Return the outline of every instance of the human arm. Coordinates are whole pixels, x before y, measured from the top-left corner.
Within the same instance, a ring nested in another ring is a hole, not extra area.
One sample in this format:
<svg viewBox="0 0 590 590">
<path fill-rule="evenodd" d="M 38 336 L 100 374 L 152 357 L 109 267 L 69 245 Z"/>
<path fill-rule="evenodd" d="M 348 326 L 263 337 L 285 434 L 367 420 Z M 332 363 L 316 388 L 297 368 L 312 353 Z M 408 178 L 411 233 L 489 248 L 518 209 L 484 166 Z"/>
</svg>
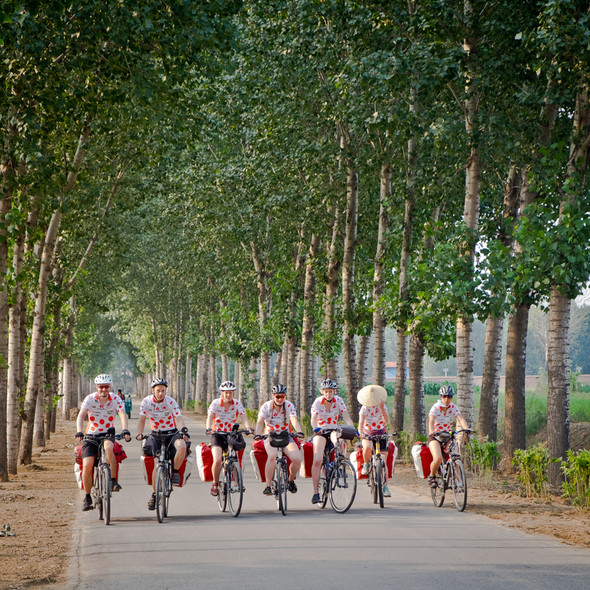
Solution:
<svg viewBox="0 0 590 590">
<path fill-rule="evenodd" d="M 385 401 L 381 401 L 380 403 L 380 407 L 383 418 L 384 422 L 385 420 L 386 426 L 389 422 L 389 416 Z M 360 431 L 360 426 L 359 429 Z"/>
<path fill-rule="evenodd" d="M 366 420 L 364 413 L 361 411 L 359 414 L 359 419 L 358 430 L 361 434 L 363 432 L 365 420 Z"/>
<path fill-rule="evenodd" d="M 344 409 L 342 412 L 342 416 L 346 424 L 350 425 L 350 426 L 354 427 L 354 423 L 351 418 L 348 412 L 348 410 Z"/>
<path fill-rule="evenodd" d="M 136 438 L 141 439 L 142 436 L 144 431 L 146 419 L 146 415 L 141 415 L 141 413 L 138 419 L 137 434 Z"/>
<path fill-rule="evenodd" d="M 434 429 L 435 419 L 433 414 L 429 414 L 428 421 L 428 434 L 429 436 L 433 434 L 434 434 Z"/>
<path fill-rule="evenodd" d="M 259 412 L 257 421 L 255 429 L 255 435 L 260 436 L 261 436 L 263 432 L 264 418 L 263 413 Z"/>
<path fill-rule="evenodd" d="M 88 411 L 86 408 L 82 407 L 77 417 L 76 424 L 77 433 L 76 438 L 78 439 L 83 437 L 79 437 L 80 433 L 83 433 L 84 425 L 84 421 L 88 413 Z"/>
</svg>

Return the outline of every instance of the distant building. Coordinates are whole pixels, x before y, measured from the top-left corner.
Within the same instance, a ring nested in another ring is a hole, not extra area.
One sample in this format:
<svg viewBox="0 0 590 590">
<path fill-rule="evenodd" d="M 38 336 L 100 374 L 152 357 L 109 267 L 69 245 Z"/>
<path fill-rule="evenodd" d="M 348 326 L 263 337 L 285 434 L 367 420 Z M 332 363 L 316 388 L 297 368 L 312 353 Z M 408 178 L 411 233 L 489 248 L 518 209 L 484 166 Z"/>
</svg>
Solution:
<svg viewBox="0 0 590 590">
<path fill-rule="evenodd" d="M 395 361 L 385 362 L 385 380 L 395 380 L 397 372 L 397 364 Z M 406 366 L 406 378 L 409 378 L 409 362 Z"/>
</svg>

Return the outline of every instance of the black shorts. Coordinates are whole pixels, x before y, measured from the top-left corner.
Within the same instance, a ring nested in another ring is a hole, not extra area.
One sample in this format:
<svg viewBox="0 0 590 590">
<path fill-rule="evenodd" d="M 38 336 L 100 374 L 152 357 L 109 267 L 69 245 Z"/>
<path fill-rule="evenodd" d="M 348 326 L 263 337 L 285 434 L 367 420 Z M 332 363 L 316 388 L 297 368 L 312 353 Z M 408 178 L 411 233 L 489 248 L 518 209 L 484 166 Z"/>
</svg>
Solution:
<svg viewBox="0 0 590 590">
<path fill-rule="evenodd" d="M 82 443 L 82 458 L 90 457 L 97 458 L 99 450 L 99 443 L 100 439 L 109 440 L 114 443 L 114 436 L 102 435 L 86 435 Z"/>
<path fill-rule="evenodd" d="M 336 428 L 331 430 L 323 431 L 319 433 L 316 433 L 315 436 L 320 436 L 326 439 L 326 446 L 324 450 L 324 452 L 331 451 L 334 447 L 334 445 L 331 439 L 331 432 L 335 432 Z"/>
<path fill-rule="evenodd" d="M 178 439 L 183 439 L 182 435 L 177 430 L 173 430 L 162 433 L 154 433 L 159 436 L 153 436 L 150 434 L 145 440 L 142 449 L 144 455 L 156 457 L 159 453 L 162 444 L 166 445 L 168 449 L 170 460 L 174 458 L 176 451 L 174 444 Z"/>
<path fill-rule="evenodd" d="M 219 432 L 212 432 L 211 437 L 211 447 L 217 446 L 222 448 L 222 451 L 227 451 L 228 447 L 228 437 L 229 433 Z"/>
</svg>

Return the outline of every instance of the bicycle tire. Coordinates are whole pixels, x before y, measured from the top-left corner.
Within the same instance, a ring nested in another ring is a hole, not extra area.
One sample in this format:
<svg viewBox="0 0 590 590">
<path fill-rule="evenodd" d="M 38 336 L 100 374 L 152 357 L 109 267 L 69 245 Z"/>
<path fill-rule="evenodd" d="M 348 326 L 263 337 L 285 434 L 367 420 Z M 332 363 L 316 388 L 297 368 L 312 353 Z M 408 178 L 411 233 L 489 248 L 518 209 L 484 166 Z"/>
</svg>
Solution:
<svg viewBox="0 0 590 590">
<path fill-rule="evenodd" d="M 357 482 L 356 473 L 350 461 L 346 459 L 341 459 L 336 461 L 333 469 L 330 475 L 329 488 L 330 502 L 335 512 L 342 513 L 347 512 L 351 507 L 356 495 Z"/>
<path fill-rule="evenodd" d="M 221 512 L 225 512 L 227 508 L 227 492 L 226 485 L 227 475 L 226 471 L 228 466 L 224 463 L 221 473 L 220 481 L 218 485 L 218 492 L 217 499 L 219 508 Z"/>
<path fill-rule="evenodd" d="M 277 461 L 276 470 L 276 488 L 278 508 L 284 516 L 287 514 L 287 503 L 288 481 L 288 473 L 286 461 Z"/>
<path fill-rule="evenodd" d="M 456 507 L 459 512 L 463 512 L 465 509 L 467 501 L 467 482 L 464 468 L 461 460 L 456 459 L 451 462 L 451 480 L 454 502 Z"/>
<path fill-rule="evenodd" d="M 156 482 L 155 486 L 156 500 L 156 514 L 158 522 L 161 524 L 166 516 L 166 478 L 164 465 L 158 465 L 156 473 Z"/>
<path fill-rule="evenodd" d="M 384 501 L 383 488 L 384 484 L 383 479 L 384 464 L 383 460 L 381 456 L 379 456 L 375 463 L 376 463 L 376 472 L 375 476 L 377 495 L 377 503 L 379 504 L 380 508 L 384 508 Z"/>
<path fill-rule="evenodd" d="M 98 466 L 94 466 L 93 483 L 93 487 L 91 493 L 94 505 L 97 511 L 98 519 L 103 521 L 103 506 L 100 488 L 100 481 L 99 470 Z"/>
<path fill-rule="evenodd" d="M 442 467 L 440 467 L 436 476 L 436 487 L 431 488 L 431 495 L 433 502 L 436 507 L 440 507 L 444 504 L 445 496 L 445 482 L 444 477 L 442 471 Z"/>
<path fill-rule="evenodd" d="M 378 500 L 378 493 L 375 474 L 376 472 L 376 461 L 372 459 L 371 468 L 369 474 L 369 478 L 368 482 L 371 490 L 371 494 L 372 498 L 374 504 L 377 504 Z"/>
<path fill-rule="evenodd" d="M 111 472 L 109 464 L 104 464 L 100 466 L 101 472 L 101 493 L 103 510 L 104 522 L 105 525 L 110 525 L 111 517 Z"/>
<path fill-rule="evenodd" d="M 325 509 L 328 499 L 329 492 L 328 487 L 328 476 L 326 472 L 326 465 L 322 464 L 320 471 L 318 490 L 320 498 L 320 502 L 315 505 L 319 508 L 322 509 Z"/>
<path fill-rule="evenodd" d="M 241 510 L 243 499 L 243 478 L 241 469 L 238 461 L 234 461 L 231 465 L 228 475 L 227 487 L 229 488 L 228 499 L 230 513 L 235 517 L 239 516 Z"/>
</svg>

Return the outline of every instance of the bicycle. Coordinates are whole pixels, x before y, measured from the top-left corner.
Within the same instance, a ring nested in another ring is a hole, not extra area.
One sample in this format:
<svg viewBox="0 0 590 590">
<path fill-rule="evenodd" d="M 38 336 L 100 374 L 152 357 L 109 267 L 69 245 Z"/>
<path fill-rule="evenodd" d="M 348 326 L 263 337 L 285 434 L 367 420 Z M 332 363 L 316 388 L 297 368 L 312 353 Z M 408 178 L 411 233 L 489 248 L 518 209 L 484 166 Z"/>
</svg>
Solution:
<svg viewBox="0 0 590 590">
<path fill-rule="evenodd" d="M 375 504 L 379 504 L 380 508 L 384 508 L 384 501 L 383 488 L 386 484 L 387 480 L 387 467 L 380 448 L 382 439 L 386 436 L 388 440 L 398 433 L 393 433 L 389 435 L 362 435 L 365 439 L 374 442 L 374 450 L 371 459 L 371 466 L 369 471 L 367 483 L 371 490 L 372 497 Z"/>
<path fill-rule="evenodd" d="M 155 432 L 150 432 L 149 436 L 141 435 L 135 437 L 140 441 L 146 438 L 151 437 L 160 442 L 158 455 L 155 458 L 156 463 L 155 472 L 155 480 L 156 516 L 159 523 L 163 522 L 164 518 L 168 516 L 170 496 L 173 490 L 173 462 L 170 456 L 169 446 L 172 441 L 168 436 L 159 434 Z M 169 443 L 165 444 L 167 438 Z"/>
<path fill-rule="evenodd" d="M 228 447 L 226 451 L 223 451 L 219 485 L 217 499 L 220 510 L 225 512 L 229 503 L 230 514 L 235 517 L 239 516 L 242 506 L 244 489 L 243 482 L 243 475 L 237 452 L 244 449 L 246 444 L 241 434 L 251 434 L 250 430 L 236 430 L 231 431 L 230 433 L 218 432 L 216 434 L 225 436 L 228 441 Z"/>
<path fill-rule="evenodd" d="M 99 520 L 104 520 L 105 525 L 109 525 L 111 520 L 111 497 L 112 493 L 111 482 L 111 469 L 106 457 L 106 453 L 104 447 L 104 441 L 107 436 L 113 436 L 118 440 L 123 439 L 122 435 L 114 435 L 108 433 L 104 435 L 87 435 L 82 439 L 98 446 L 98 461 L 94 461 L 93 472 L 93 485 L 91 493 L 94 507 L 97 509 Z"/>
<path fill-rule="evenodd" d="M 343 426 L 336 429 L 338 437 L 336 444 L 333 448 L 326 442 L 322 463 L 320 470 L 319 489 L 320 501 L 317 505 L 322 509 L 326 506 L 329 497 L 333 510 L 341 514 L 348 511 L 356 497 L 357 481 L 356 472 L 352 464 L 340 450 L 342 440 L 352 440 L 356 435 L 355 427 Z M 331 460 L 332 451 L 334 451 L 334 460 Z"/>
<path fill-rule="evenodd" d="M 284 516 L 287 514 L 287 502 L 289 479 L 289 470 L 286 456 L 284 454 L 283 450 L 289 443 L 289 438 L 290 434 L 288 430 L 284 430 L 279 432 L 272 431 L 267 435 L 261 438 L 269 438 L 270 445 L 278 450 L 275 469 L 272 480 L 270 483 L 272 491 L 276 499 L 278 508 Z M 293 436 L 303 436 L 301 432 Z"/>
<path fill-rule="evenodd" d="M 448 432 L 440 432 L 435 435 L 436 440 L 441 444 L 443 460 L 435 477 L 435 485 L 431 489 L 431 494 L 433 502 L 436 507 L 441 507 L 445 499 L 445 491 L 452 488 L 454 502 L 457 510 L 460 512 L 464 511 L 467 503 L 467 482 L 464 467 L 461 460 L 460 449 L 455 436 L 460 433 L 465 432 L 471 433 L 473 431 L 466 429 Z"/>
</svg>

